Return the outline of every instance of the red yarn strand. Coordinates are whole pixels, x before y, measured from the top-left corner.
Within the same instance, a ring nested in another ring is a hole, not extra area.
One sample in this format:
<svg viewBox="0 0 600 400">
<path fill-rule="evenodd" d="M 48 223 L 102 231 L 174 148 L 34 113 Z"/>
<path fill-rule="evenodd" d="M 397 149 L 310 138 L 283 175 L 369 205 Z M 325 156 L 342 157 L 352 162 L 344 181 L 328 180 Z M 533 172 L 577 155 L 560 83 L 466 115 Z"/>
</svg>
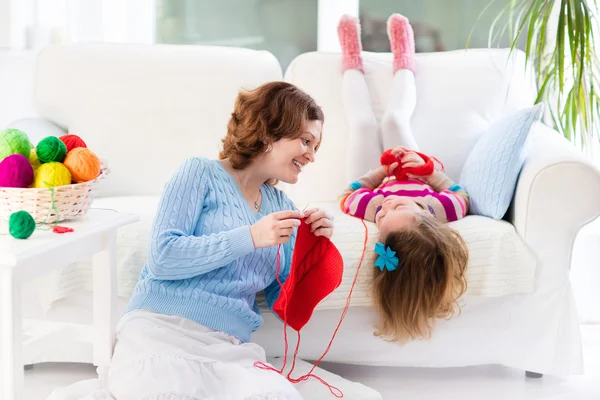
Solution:
<svg viewBox="0 0 600 400">
<path fill-rule="evenodd" d="M 350 306 L 351 298 L 353 291 L 357 281 L 362 264 L 364 260 L 368 238 L 368 229 L 364 221 L 365 220 L 360 219 L 365 229 L 365 235 L 363 245 L 363 249 L 357 269 L 349 292 L 343 312 L 342 312 L 340 320 L 335 329 L 331 339 L 327 347 L 322 355 L 315 363 L 309 372 L 309 373 L 304 376 L 311 376 L 313 371 L 319 364 L 323 359 L 329 351 L 336 336 L 347 313 Z M 302 377 L 298 379 L 302 379 Z"/>
<path fill-rule="evenodd" d="M 360 219 L 365 229 L 363 248 L 359 262 L 346 302 L 343 312 L 331 338 L 325 350 L 308 373 L 297 378 L 292 378 L 291 375 L 295 368 L 297 357 L 299 351 L 301 340 L 300 332 L 297 332 L 297 341 L 292 362 L 292 366 L 286 377 L 291 382 L 295 384 L 299 383 L 313 377 L 328 387 L 331 393 L 337 398 L 343 398 L 344 394 L 340 389 L 330 384 L 322 378 L 315 374 L 313 372 L 328 353 L 349 309 L 352 295 L 363 263 L 368 241 L 368 228 L 363 219 Z M 289 345 L 287 335 L 287 307 L 288 303 L 287 292 L 283 289 L 283 285 L 279 278 L 281 268 L 280 255 L 280 251 L 281 245 L 279 245 L 277 252 L 277 260 L 276 279 L 283 294 L 284 308 L 283 312 L 284 351 L 284 359 L 281 369 L 277 369 L 262 362 L 255 362 L 254 366 L 260 369 L 274 371 L 282 374 L 287 364 L 287 354 L 289 349 Z M 342 199 L 340 206 L 342 205 L 345 199 Z"/>
<path fill-rule="evenodd" d="M 437 158 L 432 156 L 430 156 L 430 159 L 439 164 L 442 172 L 445 171 L 445 167 L 443 163 Z"/>
<path fill-rule="evenodd" d="M 254 366 L 262 369 L 275 371 L 283 375 L 283 371 L 287 363 L 288 344 L 287 333 L 287 306 L 288 302 L 287 293 L 283 288 L 283 285 L 279 278 L 281 267 L 280 257 L 280 253 L 281 245 L 278 245 L 277 254 L 277 260 L 276 279 L 280 288 L 280 294 L 283 293 L 284 297 L 285 306 L 283 311 L 284 315 L 283 321 L 284 325 L 284 359 L 283 364 L 280 370 L 278 370 L 265 364 L 262 362 L 255 362 Z"/>
</svg>

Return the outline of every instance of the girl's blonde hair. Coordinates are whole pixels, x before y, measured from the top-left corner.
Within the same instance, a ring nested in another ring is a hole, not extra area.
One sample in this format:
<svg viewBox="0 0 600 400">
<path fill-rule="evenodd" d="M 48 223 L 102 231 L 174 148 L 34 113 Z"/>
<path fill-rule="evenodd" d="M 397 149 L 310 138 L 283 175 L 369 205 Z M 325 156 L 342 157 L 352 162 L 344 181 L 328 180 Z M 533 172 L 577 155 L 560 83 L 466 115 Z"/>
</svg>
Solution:
<svg viewBox="0 0 600 400">
<path fill-rule="evenodd" d="M 410 229 L 391 233 L 386 237 L 384 245 L 395 251 L 399 261 L 397 269 L 392 271 L 375 267 L 372 288 L 373 299 L 380 318 L 375 334 L 391 341 L 405 342 L 410 339 L 429 338 L 437 318 L 449 318 L 461 309 L 457 301 L 467 289 L 467 283 L 465 275 L 468 259 L 468 252 L 466 244 L 460 235 L 447 225 L 426 214 L 419 214 L 416 225 Z"/>
</svg>

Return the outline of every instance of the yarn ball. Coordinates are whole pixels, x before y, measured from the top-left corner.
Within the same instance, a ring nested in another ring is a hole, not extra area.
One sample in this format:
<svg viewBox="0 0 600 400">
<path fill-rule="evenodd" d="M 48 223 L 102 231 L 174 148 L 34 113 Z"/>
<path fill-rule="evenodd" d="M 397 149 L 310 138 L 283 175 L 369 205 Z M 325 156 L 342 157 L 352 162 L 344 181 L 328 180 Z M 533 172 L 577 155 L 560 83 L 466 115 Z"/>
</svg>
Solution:
<svg viewBox="0 0 600 400">
<path fill-rule="evenodd" d="M 393 171 L 393 174 L 398 181 L 408 180 L 408 173 L 417 176 L 429 176 L 434 172 L 435 166 L 432 159 L 428 156 L 422 153 L 414 151 L 414 153 L 421 157 L 425 164 L 417 167 L 403 167 L 401 164 L 401 159 L 392 154 L 392 148 L 383 153 L 380 159 L 380 163 L 385 166 L 389 166 L 395 162 L 399 162 L 399 166 Z"/>
<path fill-rule="evenodd" d="M 32 146 L 31 142 L 25 133 L 17 129 L 6 129 L 0 132 L 0 160 L 1 160 L 10 155 L 15 154 L 20 154 L 28 158 Z"/>
<path fill-rule="evenodd" d="M 41 164 L 37 156 L 35 148 L 32 148 L 29 157 L 29 162 L 34 169 L 37 169 Z"/>
<path fill-rule="evenodd" d="M 49 188 L 59 186 L 67 185 L 71 183 L 71 174 L 67 168 L 62 164 L 58 162 L 49 162 L 43 164 L 35 170 L 35 173 L 33 187 L 38 188 Z"/>
<path fill-rule="evenodd" d="M 380 161 L 381 165 L 388 166 L 396 162 L 400 163 L 400 160 L 394 155 L 392 153 L 391 149 L 383 153 L 380 159 Z"/>
<path fill-rule="evenodd" d="M 68 153 L 64 161 L 64 164 L 70 172 L 72 177 L 72 180 L 77 183 L 90 181 L 98 177 L 101 170 L 101 161 L 92 151 L 86 148 L 79 147 L 74 149 Z"/>
<path fill-rule="evenodd" d="M 10 155 L 0 162 L 0 187 L 4 187 L 27 188 L 33 182 L 34 176 L 33 168 L 26 157 L 20 154 L 14 154 Z"/>
<path fill-rule="evenodd" d="M 60 140 L 65 144 L 67 149 L 67 153 L 76 148 L 87 148 L 87 146 L 85 142 L 78 136 L 73 134 L 67 134 L 69 135 L 64 135 L 59 137 Z"/>
<path fill-rule="evenodd" d="M 54 162 L 52 161 L 63 162 L 67 152 L 67 147 L 59 138 L 52 136 L 48 136 L 39 142 L 36 149 L 36 153 L 38 158 L 41 163 Z M 27 154 L 29 156 L 29 150 Z"/>
<path fill-rule="evenodd" d="M 34 219 L 28 212 L 24 211 L 19 211 L 12 214 L 9 219 L 9 231 L 12 236 L 17 239 L 25 239 L 29 238 L 36 228 L 36 224 Z"/>
</svg>

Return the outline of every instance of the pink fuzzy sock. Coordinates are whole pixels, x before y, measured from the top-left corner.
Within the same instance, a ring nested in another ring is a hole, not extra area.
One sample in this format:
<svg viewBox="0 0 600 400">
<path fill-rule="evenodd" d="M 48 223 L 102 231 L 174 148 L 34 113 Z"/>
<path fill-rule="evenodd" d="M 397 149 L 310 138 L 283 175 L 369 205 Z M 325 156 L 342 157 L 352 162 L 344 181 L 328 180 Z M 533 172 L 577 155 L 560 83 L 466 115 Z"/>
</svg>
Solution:
<svg viewBox="0 0 600 400">
<path fill-rule="evenodd" d="M 363 64 L 361 54 L 362 48 L 360 36 L 360 24 L 358 18 L 348 15 L 343 15 L 338 25 L 338 34 L 342 51 L 342 72 L 343 72 L 349 69 L 356 69 L 364 73 Z"/>
<path fill-rule="evenodd" d="M 393 14 L 388 18 L 387 25 L 387 29 L 390 42 L 391 50 L 393 54 L 393 71 L 394 75 L 399 69 L 408 69 L 415 73 L 416 69 L 414 57 L 415 53 L 415 46 L 413 30 L 407 18 L 399 14 Z"/>
</svg>

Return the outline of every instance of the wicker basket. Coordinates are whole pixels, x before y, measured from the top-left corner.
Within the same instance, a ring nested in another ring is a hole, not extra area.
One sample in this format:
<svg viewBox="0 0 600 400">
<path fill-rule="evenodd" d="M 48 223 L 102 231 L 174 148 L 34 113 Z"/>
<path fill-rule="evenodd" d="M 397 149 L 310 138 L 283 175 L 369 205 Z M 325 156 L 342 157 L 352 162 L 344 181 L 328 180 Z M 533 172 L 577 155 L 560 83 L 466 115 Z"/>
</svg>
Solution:
<svg viewBox="0 0 600 400">
<path fill-rule="evenodd" d="M 12 213 L 23 210 L 29 212 L 37 223 L 43 223 L 50 224 L 62 221 L 86 214 L 93 201 L 96 190 L 99 182 L 104 179 L 109 172 L 106 168 L 103 168 L 99 176 L 94 180 L 82 183 L 59 186 L 52 189 L 44 188 L 10 188 L 0 187 L 0 220 L 8 221 Z M 51 206 L 54 199 L 54 207 Z"/>
</svg>

